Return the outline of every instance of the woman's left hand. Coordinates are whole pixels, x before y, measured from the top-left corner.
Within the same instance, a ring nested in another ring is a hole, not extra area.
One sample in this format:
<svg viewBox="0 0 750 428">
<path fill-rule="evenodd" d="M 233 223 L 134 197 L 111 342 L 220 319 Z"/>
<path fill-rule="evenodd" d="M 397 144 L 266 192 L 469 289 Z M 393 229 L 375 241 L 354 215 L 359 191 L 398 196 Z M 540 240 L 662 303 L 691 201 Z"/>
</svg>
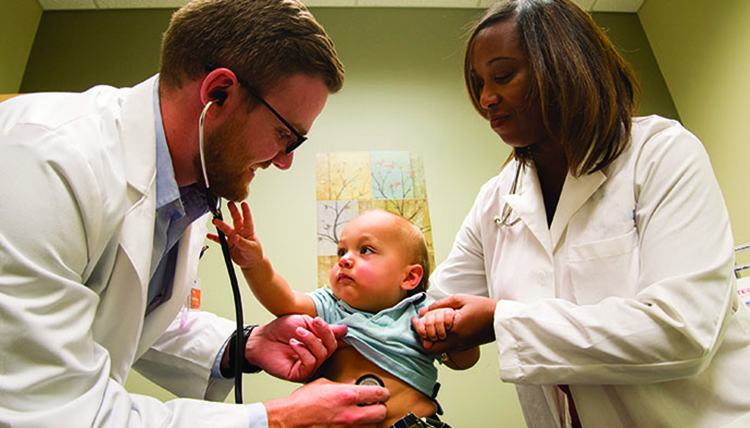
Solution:
<svg viewBox="0 0 750 428">
<path fill-rule="evenodd" d="M 452 351 L 464 350 L 494 341 L 495 337 L 493 322 L 495 309 L 497 301 L 489 298 L 462 294 L 457 294 L 435 302 L 428 307 L 420 310 L 420 315 L 425 316 L 428 312 L 442 308 L 452 308 L 455 312 L 454 319 L 445 339 L 432 341 L 422 318 L 413 317 L 412 322 L 417 332 L 421 338 L 426 351 L 431 354 L 437 354 Z"/>
</svg>

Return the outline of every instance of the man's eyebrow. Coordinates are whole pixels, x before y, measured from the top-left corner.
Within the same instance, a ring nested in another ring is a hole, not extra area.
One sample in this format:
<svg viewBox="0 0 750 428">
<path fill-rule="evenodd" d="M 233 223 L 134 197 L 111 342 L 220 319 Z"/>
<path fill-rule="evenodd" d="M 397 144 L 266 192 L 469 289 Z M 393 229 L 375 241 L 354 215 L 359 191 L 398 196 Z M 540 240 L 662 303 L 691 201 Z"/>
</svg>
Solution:
<svg viewBox="0 0 750 428">
<path fill-rule="evenodd" d="M 298 123 L 290 122 L 290 123 L 294 128 L 298 132 L 302 135 L 305 136 L 308 134 L 308 130 L 303 127 L 299 124 Z"/>
</svg>

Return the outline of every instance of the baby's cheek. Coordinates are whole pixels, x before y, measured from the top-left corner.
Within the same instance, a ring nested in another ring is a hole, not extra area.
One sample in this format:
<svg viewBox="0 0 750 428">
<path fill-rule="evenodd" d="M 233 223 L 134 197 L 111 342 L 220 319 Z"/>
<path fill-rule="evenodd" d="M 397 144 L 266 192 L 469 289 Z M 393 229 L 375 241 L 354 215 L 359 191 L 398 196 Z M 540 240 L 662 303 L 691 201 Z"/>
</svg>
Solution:
<svg viewBox="0 0 750 428">
<path fill-rule="evenodd" d="M 371 288 L 378 285 L 383 283 L 382 276 L 376 270 L 368 266 L 361 266 L 363 265 L 357 267 L 356 272 L 356 279 L 357 283 Z"/>
</svg>

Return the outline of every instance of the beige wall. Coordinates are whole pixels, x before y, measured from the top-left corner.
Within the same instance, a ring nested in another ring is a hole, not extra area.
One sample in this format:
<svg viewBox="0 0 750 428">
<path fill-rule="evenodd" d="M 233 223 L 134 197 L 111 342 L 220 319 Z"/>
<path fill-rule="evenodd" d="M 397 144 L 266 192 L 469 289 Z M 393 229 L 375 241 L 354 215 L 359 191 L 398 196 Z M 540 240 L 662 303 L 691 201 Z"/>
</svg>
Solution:
<svg viewBox="0 0 750 428">
<path fill-rule="evenodd" d="M 1 0 L 0 5 L 0 56 L 0 94 L 15 93 L 19 91 L 27 60 L 32 47 L 37 28 L 43 12 L 36 0 Z"/>
<path fill-rule="evenodd" d="M 638 14 L 642 23 L 683 123 L 703 141 L 710 155 L 730 212 L 737 245 L 750 242 L 750 139 L 750 2 L 746 0 L 707 1 L 703 0 L 647 0 Z"/>
<path fill-rule="evenodd" d="M 266 251 L 276 267 L 298 290 L 311 290 L 316 286 L 315 159 L 316 153 L 338 151 L 407 150 L 419 152 L 423 155 L 437 263 L 446 258 L 454 236 L 481 185 L 498 172 L 509 151 L 470 106 L 462 84 L 461 69 L 465 26 L 483 11 L 475 9 L 379 9 L 313 8 L 313 12 L 333 36 L 347 70 L 347 81 L 342 92 L 332 97 L 310 133 L 310 141 L 296 152 L 294 167 L 288 171 L 269 170 L 261 172 L 252 185 L 250 200 L 257 229 Z M 157 70 L 160 33 L 165 29 L 171 10 L 60 13 L 45 12 L 22 86 L 22 90 L 83 90 L 95 84 L 131 85 L 153 74 Z M 513 386 L 499 381 L 495 345 L 486 345 L 479 365 L 467 372 L 440 371 L 442 387 L 439 398 L 446 412 L 446 420 L 456 427 L 501 426 L 505 428 L 525 427 Z M 677 112 L 662 79 L 635 14 L 608 14 L 594 16 L 624 51 L 646 86 L 642 111 L 676 117 Z M 232 296 L 218 246 L 213 245 L 200 264 L 205 309 L 233 319 Z M 260 374 L 245 376 L 245 403 L 286 396 L 295 386 Z M 245 321 L 258 324 L 272 318 L 244 291 Z M 132 374 L 126 386 L 132 391 L 169 399 L 171 395 Z"/>
</svg>

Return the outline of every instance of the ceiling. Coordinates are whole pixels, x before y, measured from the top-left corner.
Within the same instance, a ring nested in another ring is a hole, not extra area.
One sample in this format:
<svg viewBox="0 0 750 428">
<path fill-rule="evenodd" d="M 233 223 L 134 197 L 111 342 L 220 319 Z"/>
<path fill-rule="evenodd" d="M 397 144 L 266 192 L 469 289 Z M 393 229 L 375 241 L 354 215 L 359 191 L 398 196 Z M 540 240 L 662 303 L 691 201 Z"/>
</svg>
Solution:
<svg viewBox="0 0 750 428">
<path fill-rule="evenodd" d="M 493 4 L 496 0 L 302 0 L 306 5 L 313 7 L 319 6 L 332 7 L 435 7 L 458 8 L 485 8 Z M 161 8 L 176 8 L 185 4 L 188 0 L 38 0 L 44 10 L 70 10 L 103 9 Z M 587 11 L 602 12 L 637 12 L 645 0 L 572 0 Z"/>
</svg>

